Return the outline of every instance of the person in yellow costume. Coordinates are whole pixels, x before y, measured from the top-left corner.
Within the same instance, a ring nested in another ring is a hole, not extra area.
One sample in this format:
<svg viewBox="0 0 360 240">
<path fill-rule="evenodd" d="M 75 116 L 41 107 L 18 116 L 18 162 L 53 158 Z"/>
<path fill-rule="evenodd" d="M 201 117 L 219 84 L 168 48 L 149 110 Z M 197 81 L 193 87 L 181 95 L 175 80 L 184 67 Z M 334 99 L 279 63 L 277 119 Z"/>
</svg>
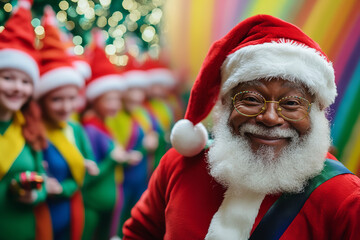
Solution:
<svg viewBox="0 0 360 240">
<path fill-rule="evenodd" d="M 45 132 L 41 122 L 40 112 L 32 98 L 34 89 L 38 83 L 39 73 L 35 48 L 33 44 L 35 37 L 31 22 L 31 1 L 20 0 L 6 24 L 5 29 L 0 35 L 0 213 L 0 239 L 20 240 L 25 239 L 47 239 L 51 237 L 46 230 L 46 224 L 40 224 L 39 217 L 44 216 L 48 213 L 41 203 L 45 201 L 46 195 L 44 183 L 44 170 L 42 163 L 41 149 L 46 146 Z"/>
<path fill-rule="evenodd" d="M 115 138 L 127 151 L 132 150 L 140 151 L 143 157 L 137 166 L 129 166 L 124 168 L 124 181 L 123 185 L 124 191 L 124 203 L 120 216 L 114 216 L 114 222 L 119 221 L 117 231 L 119 236 L 122 236 L 122 225 L 130 216 L 131 209 L 146 189 L 149 177 L 152 167 L 151 160 L 158 145 L 158 138 L 157 133 L 153 130 L 150 115 L 143 106 L 146 96 L 144 87 L 147 82 L 147 76 L 144 70 L 137 68 L 135 62 L 135 58 L 128 61 L 127 71 L 123 75 L 125 79 L 125 83 L 127 87 L 123 95 L 123 103 L 124 108 L 113 118 L 108 118 L 106 124 L 111 130 Z"/>
</svg>

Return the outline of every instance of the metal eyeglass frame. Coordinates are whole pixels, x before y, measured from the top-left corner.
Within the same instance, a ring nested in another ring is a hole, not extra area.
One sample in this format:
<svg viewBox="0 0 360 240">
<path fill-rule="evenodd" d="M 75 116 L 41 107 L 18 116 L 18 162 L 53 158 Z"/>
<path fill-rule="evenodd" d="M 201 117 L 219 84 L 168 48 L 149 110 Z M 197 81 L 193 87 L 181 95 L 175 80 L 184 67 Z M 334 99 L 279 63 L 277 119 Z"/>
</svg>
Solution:
<svg viewBox="0 0 360 240">
<path fill-rule="evenodd" d="M 266 109 L 267 108 L 266 103 L 277 103 L 277 107 L 276 109 L 278 113 L 279 116 L 289 121 L 300 121 L 302 120 L 309 115 L 310 110 L 312 105 L 308 100 L 302 97 L 296 96 L 287 96 L 282 98 L 278 101 L 269 101 L 265 99 L 262 95 L 256 92 L 250 91 L 241 91 L 236 94 L 231 98 L 232 100 L 233 105 L 236 111 L 240 114 L 247 117 L 255 117 L 263 113 Z M 262 107 L 260 112 L 256 114 L 250 115 L 245 114 L 240 112 L 236 107 L 235 104 L 235 100 L 236 96 L 243 93 L 253 93 L 257 95 L 263 99 L 264 104 Z M 279 104 L 283 99 L 291 98 L 292 97 L 297 98 L 303 100 L 305 100 L 308 104 L 307 112 L 302 118 L 298 119 L 295 120 L 287 117 L 282 114 L 282 109 Z"/>
</svg>

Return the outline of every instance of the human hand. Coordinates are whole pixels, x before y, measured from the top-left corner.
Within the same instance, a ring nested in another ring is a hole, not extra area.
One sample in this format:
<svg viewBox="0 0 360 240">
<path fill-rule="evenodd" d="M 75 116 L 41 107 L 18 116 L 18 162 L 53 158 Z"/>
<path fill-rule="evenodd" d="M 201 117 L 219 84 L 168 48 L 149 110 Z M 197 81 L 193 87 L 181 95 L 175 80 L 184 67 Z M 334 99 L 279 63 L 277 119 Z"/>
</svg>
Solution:
<svg viewBox="0 0 360 240">
<path fill-rule="evenodd" d="M 112 151 L 110 154 L 111 158 L 114 160 L 118 163 L 126 163 L 128 160 L 128 156 L 126 152 L 122 147 L 118 146 L 116 146 Z"/>
<path fill-rule="evenodd" d="M 85 167 L 88 173 L 92 176 L 96 176 L 98 175 L 100 171 L 96 163 L 97 162 L 95 162 L 91 160 L 85 159 Z"/>
<path fill-rule="evenodd" d="M 141 152 L 133 150 L 127 151 L 126 151 L 122 148 L 120 146 L 116 146 L 111 153 L 111 156 L 116 162 L 121 163 L 127 163 L 131 165 L 137 165 L 141 160 L 143 156 L 142 156 Z"/>
<path fill-rule="evenodd" d="M 133 150 L 129 150 L 131 151 L 128 151 L 127 156 L 128 154 L 128 160 L 129 158 L 128 163 L 131 165 L 135 165 L 139 164 L 143 157 L 142 153 L 138 151 Z"/>
<path fill-rule="evenodd" d="M 151 132 L 146 134 L 143 140 L 143 145 L 148 151 L 152 152 L 156 150 L 158 146 L 158 133 L 154 131 Z"/>
<path fill-rule="evenodd" d="M 21 202 L 27 203 L 31 203 L 36 200 L 37 196 L 37 191 L 35 190 L 39 190 L 42 188 L 43 184 L 43 177 L 36 172 L 30 171 L 25 171 L 15 175 L 15 177 L 11 180 L 10 185 L 10 189 L 11 193 L 15 196 L 15 198 Z"/>
<path fill-rule="evenodd" d="M 17 200 L 20 202 L 28 204 L 32 203 L 37 199 L 38 193 L 37 195 L 37 190 L 33 190 L 35 189 L 31 190 L 24 190 L 21 195 L 19 195 Z"/>
<path fill-rule="evenodd" d="M 57 195 L 62 193 L 63 189 L 61 185 L 57 179 L 52 177 L 47 177 L 45 183 L 46 189 L 48 194 L 51 195 Z"/>
</svg>

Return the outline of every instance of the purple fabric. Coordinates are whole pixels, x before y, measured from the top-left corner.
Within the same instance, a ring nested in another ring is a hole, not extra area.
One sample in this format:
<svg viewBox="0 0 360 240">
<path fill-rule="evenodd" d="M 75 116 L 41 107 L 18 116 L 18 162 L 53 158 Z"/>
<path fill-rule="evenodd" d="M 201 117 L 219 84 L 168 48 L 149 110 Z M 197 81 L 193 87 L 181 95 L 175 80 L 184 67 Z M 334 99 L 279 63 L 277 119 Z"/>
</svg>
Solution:
<svg viewBox="0 0 360 240">
<path fill-rule="evenodd" d="M 88 125 L 84 127 L 84 128 L 89 138 L 95 157 L 95 161 L 98 163 L 102 161 L 106 156 L 108 152 L 110 145 L 112 142 L 111 138 L 92 125 Z"/>
</svg>

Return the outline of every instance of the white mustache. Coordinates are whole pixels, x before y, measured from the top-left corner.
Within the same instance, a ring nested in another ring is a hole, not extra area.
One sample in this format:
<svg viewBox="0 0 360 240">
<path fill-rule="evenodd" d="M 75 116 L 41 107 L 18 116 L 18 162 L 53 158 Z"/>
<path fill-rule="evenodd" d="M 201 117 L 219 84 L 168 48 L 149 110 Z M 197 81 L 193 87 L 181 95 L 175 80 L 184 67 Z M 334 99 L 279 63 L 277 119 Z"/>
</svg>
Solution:
<svg viewBox="0 0 360 240">
<path fill-rule="evenodd" d="M 243 136 L 245 136 L 245 133 L 248 133 L 256 135 L 263 136 L 278 138 L 294 138 L 299 137 L 299 134 L 293 129 L 281 129 L 278 127 L 270 128 L 266 128 L 262 126 L 252 124 L 248 123 L 245 123 L 239 127 L 239 133 Z"/>
</svg>

